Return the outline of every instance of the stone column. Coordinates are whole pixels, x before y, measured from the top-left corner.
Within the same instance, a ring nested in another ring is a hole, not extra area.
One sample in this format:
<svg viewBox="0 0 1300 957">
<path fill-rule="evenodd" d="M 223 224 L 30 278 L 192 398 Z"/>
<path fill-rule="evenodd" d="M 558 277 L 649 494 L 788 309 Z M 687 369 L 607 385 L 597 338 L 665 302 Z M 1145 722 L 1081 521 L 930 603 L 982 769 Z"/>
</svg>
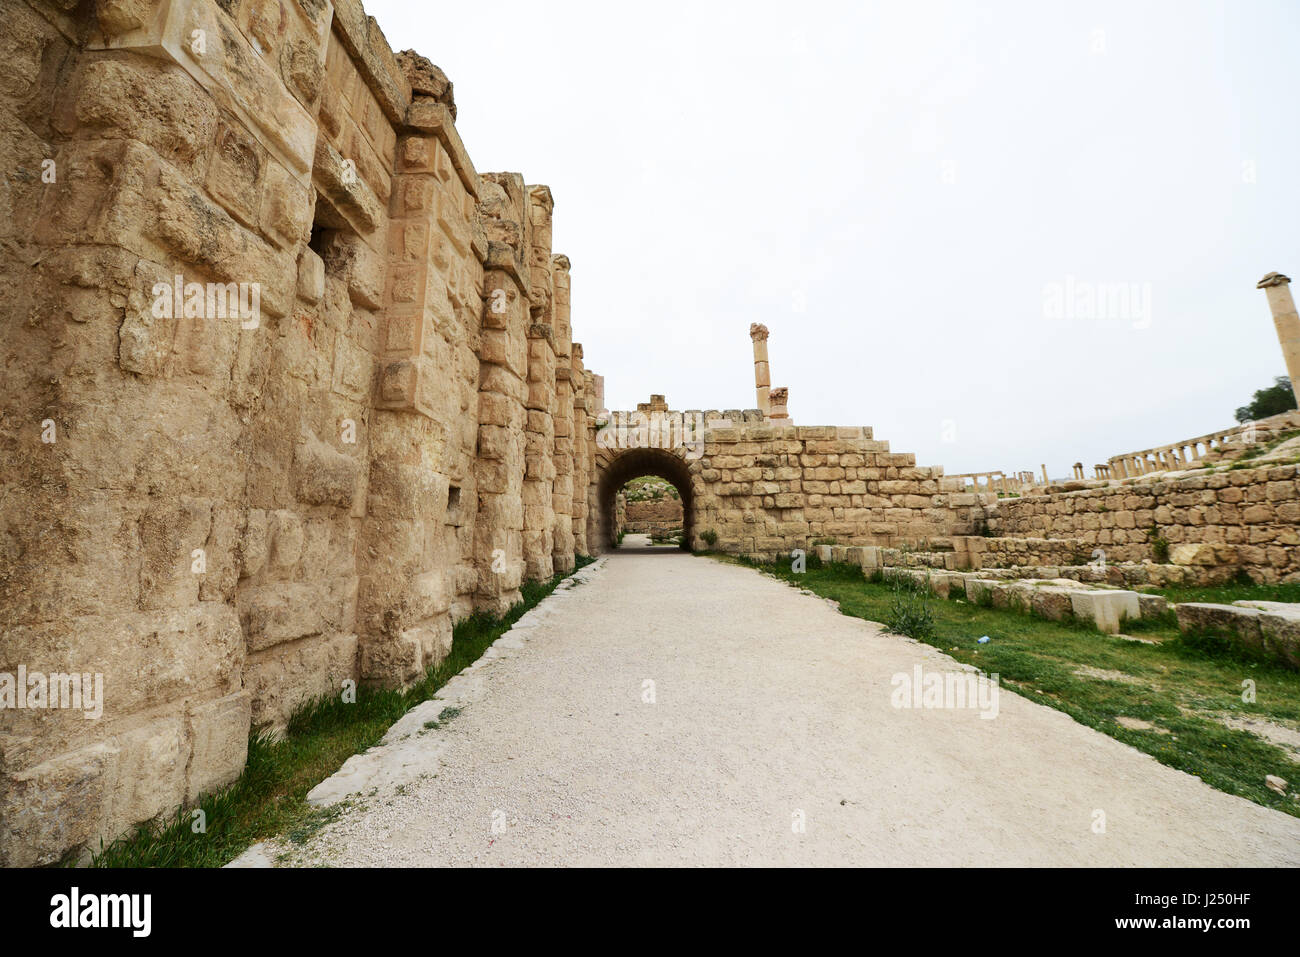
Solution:
<svg viewBox="0 0 1300 957">
<path fill-rule="evenodd" d="M 770 414 L 770 376 L 767 343 L 769 332 L 765 325 L 755 323 L 750 326 L 750 334 L 753 345 L 755 382 L 756 386 L 757 406 L 766 419 Z"/>
<path fill-rule="evenodd" d="M 1256 286 L 1265 290 L 1296 401 L 1300 405 L 1300 318 L 1289 287 L 1290 279 L 1279 273 L 1273 272 L 1266 275 Z"/>
</svg>

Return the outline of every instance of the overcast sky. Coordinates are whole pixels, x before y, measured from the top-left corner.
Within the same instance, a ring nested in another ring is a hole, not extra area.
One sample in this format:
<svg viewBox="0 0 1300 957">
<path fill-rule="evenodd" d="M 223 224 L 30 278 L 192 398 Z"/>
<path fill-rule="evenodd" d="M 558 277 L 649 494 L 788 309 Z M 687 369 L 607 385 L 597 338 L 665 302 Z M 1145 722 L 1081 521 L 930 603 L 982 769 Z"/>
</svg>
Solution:
<svg viewBox="0 0 1300 957">
<path fill-rule="evenodd" d="M 1285 369 L 1259 278 L 1275 269 L 1300 279 L 1299 3 L 1291 2 L 1031 2 L 721 3 L 425 3 L 367 0 L 394 50 L 413 47 L 443 68 L 455 84 L 459 129 L 478 171 L 514 170 L 554 191 L 554 248 L 572 259 L 573 326 L 590 368 L 605 376 L 609 408 L 629 408 L 661 391 L 674 409 L 754 407 L 750 322 L 769 326 L 773 385 L 790 387 L 790 414 L 797 424 L 869 425 L 895 449 L 955 472 L 1048 468 L 1054 477 L 1113 456 L 1229 427 L 1233 410 Z"/>
</svg>

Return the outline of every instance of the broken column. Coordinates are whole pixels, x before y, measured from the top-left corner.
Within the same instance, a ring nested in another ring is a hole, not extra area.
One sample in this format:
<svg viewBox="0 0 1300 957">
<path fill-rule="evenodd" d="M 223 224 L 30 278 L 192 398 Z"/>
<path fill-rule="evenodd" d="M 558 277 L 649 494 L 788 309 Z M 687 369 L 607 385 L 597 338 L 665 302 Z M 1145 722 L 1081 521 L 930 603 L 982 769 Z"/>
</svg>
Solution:
<svg viewBox="0 0 1300 957">
<path fill-rule="evenodd" d="M 769 332 L 766 326 L 755 322 L 750 328 L 750 334 L 753 345 L 755 382 L 758 409 L 762 412 L 765 418 L 770 416 L 770 376 L 767 345 Z"/>
<path fill-rule="evenodd" d="M 774 424 L 788 424 L 788 388 L 781 387 L 771 390 L 769 394 L 770 406 L 770 418 Z"/>
<path fill-rule="evenodd" d="M 1256 286 L 1265 290 L 1293 391 L 1298 405 L 1300 405 L 1300 319 L 1289 286 L 1290 278 L 1276 272 L 1270 272 Z"/>
</svg>

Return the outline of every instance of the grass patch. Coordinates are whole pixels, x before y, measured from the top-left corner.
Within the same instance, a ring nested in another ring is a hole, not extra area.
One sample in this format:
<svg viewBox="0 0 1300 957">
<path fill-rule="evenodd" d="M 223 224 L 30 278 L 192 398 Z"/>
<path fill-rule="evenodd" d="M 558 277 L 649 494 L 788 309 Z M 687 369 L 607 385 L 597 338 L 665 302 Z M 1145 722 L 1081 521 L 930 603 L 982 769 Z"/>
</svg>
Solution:
<svg viewBox="0 0 1300 957">
<path fill-rule="evenodd" d="M 1218 719 L 1224 715 L 1247 716 L 1283 723 L 1300 721 L 1300 674 L 1272 664 L 1239 660 L 1219 649 L 1180 639 L 1173 617 L 1126 624 L 1126 633 L 1142 632 L 1160 642 L 1150 645 L 1100 633 L 1090 623 L 1055 622 L 962 600 L 929 602 L 933 633 L 918 639 L 988 674 L 999 673 L 1003 687 L 1069 715 L 1075 720 L 1145 752 L 1166 765 L 1197 776 L 1215 788 L 1300 817 L 1300 802 L 1265 788 L 1264 776 L 1275 773 L 1295 785 L 1300 782 L 1300 765 L 1288 752 L 1250 733 L 1225 727 Z M 831 564 L 796 575 L 786 566 L 740 562 L 839 603 L 841 613 L 886 623 L 897 600 L 892 581 L 867 581 L 856 565 Z M 1242 590 L 1284 595 L 1294 586 L 1223 586 L 1239 596 Z M 1155 724 L 1152 730 L 1127 729 L 1114 720 L 1125 715 Z M 1243 681 L 1253 681 L 1256 701 L 1243 702 Z M 1124 682 L 1090 675 L 1088 671 L 1124 674 Z M 984 645 L 977 642 L 984 634 L 992 639 Z"/>
<path fill-rule="evenodd" d="M 1228 604 L 1239 600 L 1272 601 L 1291 603 L 1300 603 L 1300 582 L 1269 584 L 1255 584 L 1248 581 L 1209 586 L 1169 586 L 1156 588 L 1150 587 L 1143 588 L 1142 592 L 1163 595 L 1171 604 L 1189 602 Z"/>
<path fill-rule="evenodd" d="M 452 650 L 441 664 L 430 669 L 419 682 L 404 690 L 358 687 L 355 703 L 346 704 L 336 696 L 309 702 L 291 716 L 283 739 L 275 740 L 260 730 L 250 737 L 247 764 L 239 779 L 227 789 L 205 796 L 195 808 L 181 809 L 165 821 L 144 824 L 99 851 L 91 865 L 98 867 L 215 867 L 225 865 L 254 843 L 284 834 L 298 844 L 331 820 L 338 810 L 315 808 L 307 803 L 306 794 L 338 769 L 347 758 L 377 744 L 389 727 L 414 706 L 432 697 L 447 681 L 475 661 L 526 612 L 555 590 L 567 573 L 545 581 L 522 584 L 522 599 L 505 616 L 474 615 L 454 625 Z M 195 833 L 196 809 L 204 814 L 206 833 Z M 437 718 L 441 722 L 455 717 L 459 709 L 445 708 Z M 575 571 L 595 560 L 586 556 L 578 556 Z"/>
</svg>

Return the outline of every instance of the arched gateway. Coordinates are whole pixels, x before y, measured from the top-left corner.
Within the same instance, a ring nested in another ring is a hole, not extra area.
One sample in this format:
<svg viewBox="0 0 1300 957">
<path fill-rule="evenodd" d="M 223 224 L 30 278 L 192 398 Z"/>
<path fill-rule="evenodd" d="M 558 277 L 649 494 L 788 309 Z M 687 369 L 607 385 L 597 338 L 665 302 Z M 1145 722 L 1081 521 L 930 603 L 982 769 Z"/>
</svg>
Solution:
<svg viewBox="0 0 1300 957">
<path fill-rule="evenodd" d="M 616 528 L 616 495 L 629 480 L 645 475 L 652 475 L 663 479 L 675 487 L 680 497 L 683 515 L 682 547 L 691 548 L 694 542 L 696 492 L 701 482 L 698 453 L 693 461 L 691 450 L 685 446 L 674 448 L 599 448 L 596 455 L 595 508 L 596 539 L 604 549 L 612 547 Z"/>
</svg>

